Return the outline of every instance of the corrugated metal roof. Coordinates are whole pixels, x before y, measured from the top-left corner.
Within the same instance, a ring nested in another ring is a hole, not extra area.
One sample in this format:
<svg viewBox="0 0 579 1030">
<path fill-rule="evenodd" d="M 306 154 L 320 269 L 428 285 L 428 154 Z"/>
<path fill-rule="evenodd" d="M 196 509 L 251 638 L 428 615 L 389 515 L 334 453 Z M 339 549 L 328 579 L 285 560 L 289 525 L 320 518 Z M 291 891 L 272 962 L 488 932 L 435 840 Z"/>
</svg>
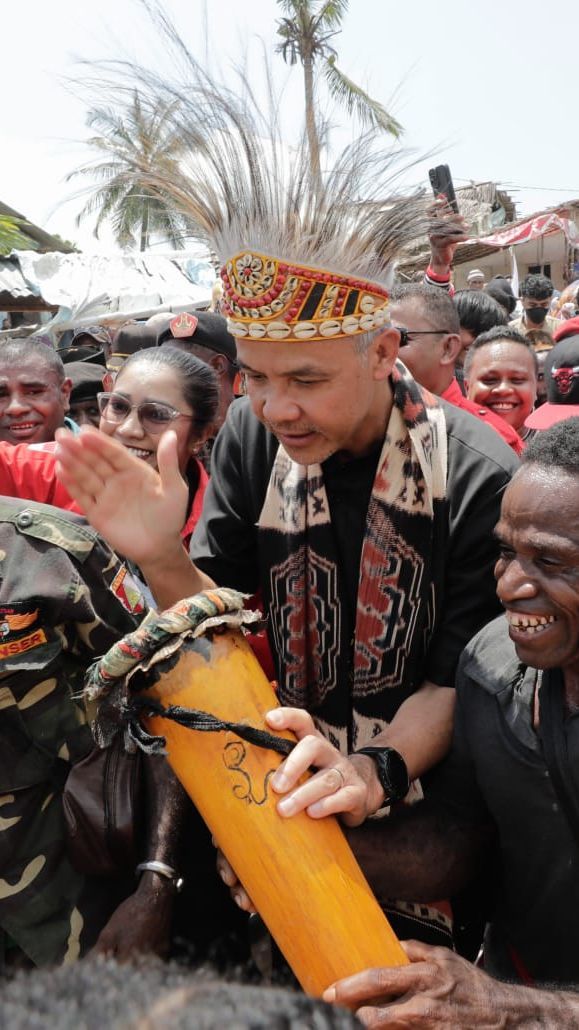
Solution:
<svg viewBox="0 0 579 1030">
<path fill-rule="evenodd" d="M 0 310 L 14 309 L 14 301 L 35 301 L 35 308 L 40 298 L 40 291 L 26 282 L 17 259 L 12 257 L 0 258 Z"/>
</svg>

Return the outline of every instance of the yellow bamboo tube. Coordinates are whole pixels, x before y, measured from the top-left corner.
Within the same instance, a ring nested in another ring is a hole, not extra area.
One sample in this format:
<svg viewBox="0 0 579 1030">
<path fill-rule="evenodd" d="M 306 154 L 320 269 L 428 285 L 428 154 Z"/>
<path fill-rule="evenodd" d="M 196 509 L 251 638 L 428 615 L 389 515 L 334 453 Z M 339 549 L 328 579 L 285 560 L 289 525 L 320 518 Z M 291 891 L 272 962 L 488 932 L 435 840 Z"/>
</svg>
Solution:
<svg viewBox="0 0 579 1030">
<path fill-rule="evenodd" d="M 283 758 L 277 753 L 246 743 L 232 732 L 197 732 L 155 715 L 147 720 L 147 729 L 165 737 L 170 764 L 247 891 L 304 990 L 317 997 L 333 981 L 374 966 L 407 964 L 407 959 L 386 918 L 375 899 L 335 818 L 313 819 L 303 812 L 285 820 L 276 811 L 278 797 L 267 784 Z M 228 631 L 185 643 L 174 659 L 154 667 L 159 676 L 147 691 L 166 707 L 171 704 L 203 710 L 227 721 L 242 722 L 266 730 L 265 713 L 278 705 L 272 688 L 242 634 Z"/>
</svg>

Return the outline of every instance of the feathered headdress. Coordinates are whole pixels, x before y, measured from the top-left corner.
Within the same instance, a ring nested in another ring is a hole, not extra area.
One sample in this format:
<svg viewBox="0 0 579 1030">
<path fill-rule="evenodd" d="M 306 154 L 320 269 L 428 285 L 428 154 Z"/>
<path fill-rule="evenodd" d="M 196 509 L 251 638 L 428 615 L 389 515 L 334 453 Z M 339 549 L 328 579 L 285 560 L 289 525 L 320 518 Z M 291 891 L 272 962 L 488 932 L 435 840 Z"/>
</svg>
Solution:
<svg viewBox="0 0 579 1030">
<path fill-rule="evenodd" d="M 312 170 L 306 137 L 294 148 L 283 142 L 279 122 L 279 106 L 265 60 L 267 83 L 270 95 L 269 112 L 263 113 L 263 100 L 257 100 L 246 73 L 239 73 L 240 88 L 237 92 L 216 84 L 192 57 L 154 0 L 145 0 L 180 58 L 178 85 L 140 69 L 130 69 L 138 78 L 141 102 L 165 106 L 173 137 L 178 134 L 182 144 L 182 159 L 143 170 L 143 184 L 170 199 L 223 265 L 223 304 L 234 336 L 276 340 L 313 340 L 354 336 L 387 323 L 388 290 L 397 256 L 404 247 L 424 237 L 428 230 L 427 203 L 421 193 L 403 199 L 393 194 L 404 154 L 399 147 L 383 146 L 385 134 L 370 130 L 345 148 L 332 166 L 317 176 Z"/>
</svg>

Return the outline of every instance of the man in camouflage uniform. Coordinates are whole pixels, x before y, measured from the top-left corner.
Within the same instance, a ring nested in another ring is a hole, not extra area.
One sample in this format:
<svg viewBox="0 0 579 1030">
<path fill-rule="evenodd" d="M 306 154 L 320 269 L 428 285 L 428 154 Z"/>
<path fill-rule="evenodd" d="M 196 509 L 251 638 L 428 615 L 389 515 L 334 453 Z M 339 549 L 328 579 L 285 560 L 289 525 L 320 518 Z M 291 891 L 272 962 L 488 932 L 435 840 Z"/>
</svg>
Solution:
<svg viewBox="0 0 579 1030">
<path fill-rule="evenodd" d="M 82 953 L 89 926 L 83 908 L 84 878 L 71 867 L 65 852 L 62 806 L 62 786 L 70 765 L 86 755 L 94 745 L 80 695 L 86 666 L 121 636 L 135 628 L 144 609 L 143 600 L 122 563 L 81 518 L 44 505 L 4 497 L 0 499 L 0 964 L 16 954 L 15 947 L 36 965 L 73 960 Z M 111 912 L 104 907 L 100 927 Z"/>
</svg>

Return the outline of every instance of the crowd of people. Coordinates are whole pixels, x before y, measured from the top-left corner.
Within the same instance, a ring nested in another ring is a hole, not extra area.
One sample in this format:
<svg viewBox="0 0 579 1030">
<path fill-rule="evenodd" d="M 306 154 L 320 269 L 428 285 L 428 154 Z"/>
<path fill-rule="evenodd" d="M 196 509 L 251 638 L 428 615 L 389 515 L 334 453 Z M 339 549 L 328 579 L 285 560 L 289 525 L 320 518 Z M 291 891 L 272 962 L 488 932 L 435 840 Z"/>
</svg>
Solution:
<svg viewBox="0 0 579 1030">
<path fill-rule="evenodd" d="M 145 753 L 138 765 L 144 813 L 133 851 L 125 846 L 108 871 L 80 866 L 66 799 L 98 759 L 81 684 L 90 661 L 139 625 L 148 608 L 164 609 L 214 586 L 234 587 L 265 615 L 268 630 L 252 639 L 256 658 L 276 685 L 278 705 L 266 716 L 270 730 L 294 733 L 298 743 L 269 780 L 281 818 L 338 816 L 372 889 L 405 947 L 408 966 L 365 970 L 327 987 L 325 1001 L 347 1006 L 370 1026 L 572 1026 L 579 1020 L 576 961 L 579 846 L 579 781 L 574 764 L 579 697 L 579 285 L 557 319 L 551 280 L 529 273 L 515 298 L 509 280 L 470 270 L 465 290 L 454 292 L 451 265 L 465 225 L 439 201 L 430 224 L 431 260 L 420 282 L 392 281 L 390 258 L 380 265 L 392 213 L 378 214 L 374 246 L 355 247 L 356 234 L 328 241 L 328 218 L 317 251 L 312 232 L 285 237 L 262 196 L 257 229 L 241 203 L 214 238 L 223 262 L 221 312 L 166 313 L 110 332 L 105 326 L 79 327 L 62 352 L 34 336 L 3 341 L 0 350 L 0 738 L 0 959 L 6 1003 L 23 1005 L 9 977 L 96 954 L 129 961 L 141 953 L 250 961 L 254 905 L 162 757 Z"/>
</svg>

